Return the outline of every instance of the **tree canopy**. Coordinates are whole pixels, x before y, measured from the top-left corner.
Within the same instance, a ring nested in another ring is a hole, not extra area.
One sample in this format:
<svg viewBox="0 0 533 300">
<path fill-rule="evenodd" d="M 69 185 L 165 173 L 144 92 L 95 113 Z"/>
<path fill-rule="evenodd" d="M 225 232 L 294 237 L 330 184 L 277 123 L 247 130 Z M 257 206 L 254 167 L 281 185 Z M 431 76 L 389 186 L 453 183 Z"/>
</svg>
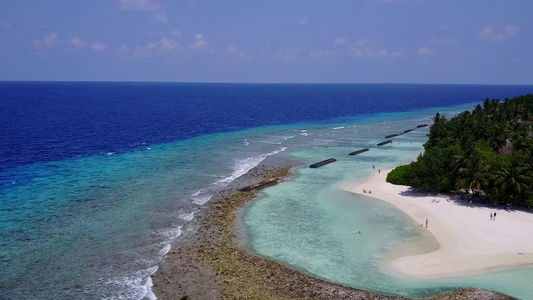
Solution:
<svg viewBox="0 0 533 300">
<path fill-rule="evenodd" d="M 387 177 L 387 181 L 397 184 L 409 185 L 414 188 L 429 191 L 461 191 L 471 193 L 495 204 L 514 203 L 533 207 L 533 94 L 503 100 L 487 99 L 481 104 L 476 105 L 472 111 L 465 111 L 450 119 L 439 113 L 433 118 L 434 124 L 431 126 L 427 141 L 424 145 L 424 152 L 411 164 L 394 169 Z"/>
</svg>

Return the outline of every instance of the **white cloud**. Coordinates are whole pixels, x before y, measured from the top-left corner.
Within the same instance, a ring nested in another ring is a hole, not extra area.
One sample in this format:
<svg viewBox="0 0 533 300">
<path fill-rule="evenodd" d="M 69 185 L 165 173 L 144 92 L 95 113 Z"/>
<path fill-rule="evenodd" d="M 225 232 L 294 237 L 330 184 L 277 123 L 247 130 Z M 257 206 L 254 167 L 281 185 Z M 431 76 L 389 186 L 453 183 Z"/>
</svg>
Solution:
<svg viewBox="0 0 533 300">
<path fill-rule="evenodd" d="M 182 32 L 178 30 L 175 30 L 171 32 L 171 36 L 179 38 L 183 37 L 183 33 Z"/>
<path fill-rule="evenodd" d="M 158 13 L 154 15 L 156 22 L 163 24 L 168 24 L 169 22 L 166 14 L 164 13 Z"/>
<path fill-rule="evenodd" d="M 244 61 L 248 61 L 252 60 L 252 56 L 246 53 L 245 51 L 234 46 L 229 46 L 228 48 L 227 46 L 226 52 L 227 54 L 232 55 L 236 57 L 240 60 Z"/>
<path fill-rule="evenodd" d="M 91 45 L 91 49 L 96 52 L 101 52 L 105 50 L 107 46 L 105 43 L 97 42 L 92 44 Z"/>
<path fill-rule="evenodd" d="M 123 10 L 138 11 L 156 11 L 161 9 L 161 5 L 153 0 L 119 0 L 119 8 Z"/>
<path fill-rule="evenodd" d="M 335 54 L 335 52 L 328 50 L 321 50 L 317 51 L 310 51 L 309 53 L 309 57 L 314 58 L 324 58 L 333 57 Z"/>
<path fill-rule="evenodd" d="M 307 26 L 308 24 L 308 20 L 307 18 L 303 18 L 299 20 L 299 25 L 303 27 Z"/>
<path fill-rule="evenodd" d="M 352 47 L 351 51 L 354 56 L 358 58 L 381 58 L 389 56 L 388 51 L 384 49 L 380 49 L 376 48 L 376 44 L 374 41 L 363 39 L 355 42 L 353 47 Z"/>
<path fill-rule="evenodd" d="M 489 26 L 485 27 L 482 31 L 478 33 L 477 38 L 481 40 L 493 42 L 500 42 L 508 39 L 514 37 L 518 32 L 520 27 L 516 26 L 507 25 L 505 26 L 504 26 L 503 30 L 499 31 L 495 30 L 493 27 Z"/>
<path fill-rule="evenodd" d="M 296 47 L 287 47 L 281 49 L 274 54 L 274 60 L 287 61 L 298 61 L 302 60 L 303 51 L 300 48 Z"/>
<path fill-rule="evenodd" d="M 397 52 L 392 52 L 390 55 L 391 57 L 396 58 L 403 56 L 406 53 L 403 51 L 395 51 Z"/>
<path fill-rule="evenodd" d="M 419 49 L 418 50 L 416 54 L 419 56 L 431 56 L 435 55 L 435 51 L 432 49 L 427 47 L 423 47 Z"/>
<path fill-rule="evenodd" d="M 81 49 L 85 47 L 86 43 L 80 38 L 82 37 L 73 37 L 70 41 L 73 46 L 77 49 Z"/>
<path fill-rule="evenodd" d="M 346 37 L 336 37 L 334 41 L 334 44 L 337 46 L 343 46 L 345 45 L 347 41 Z"/>
<path fill-rule="evenodd" d="M 164 37 L 154 42 L 151 42 L 145 45 L 137 45 L 133 51 L 130 51 L 129 47 L 123 45 L 118 53 L 118 54 L 125 57 L 142 58 L 147 58 L 156 56 L 161 55 L 178 55 L 186 53 L 184 47 L 180 45 L 177 41 L 170 37 Z"/>
<path fill-rule="evenodd" d="M 160 47 L 163 50 L 169 52 L 178 52 L 182 51 L 183 47 L 177 42 L 173 39 L 168 37 L 162 37 L 157 43 Z"/>
<path fill-rule="evenodd" d="M 42 39 L 37 39 L 33 41 L 33 46 L 38 49 L 41 50 L 48 50 L 54 48 L 58 43 L 58 34 L 54 32 L 47 35 Z"/>
<path fill-rule="evenodd" d="M 204 47 L 208 44 L 207 40 L 200 34 L 196 34 L 194 43 L 189 47 L 192 49 L 196 49 L 198 50 Z"/>
</svg>

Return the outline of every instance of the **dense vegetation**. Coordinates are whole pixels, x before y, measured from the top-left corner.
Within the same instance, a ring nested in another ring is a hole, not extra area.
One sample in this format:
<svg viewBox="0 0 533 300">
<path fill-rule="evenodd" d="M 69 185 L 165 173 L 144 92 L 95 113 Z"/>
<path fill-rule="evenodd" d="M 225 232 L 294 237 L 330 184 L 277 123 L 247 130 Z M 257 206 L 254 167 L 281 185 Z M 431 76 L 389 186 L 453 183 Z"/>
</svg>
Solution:
<svg viewBox="0 0 533 300">
<path fill-rule="evenodd" d="M 414 188 L 429 191 L 462 191 L 494 204 L 511 203 L 533 207 L 533 95 L 528 95 L 507 99 L 503 102 L 497 99 L 487 100 L 482 105 L 478 104 L 472 111 L 465 111 L 449 120 L 437 112 L 424 147 L 425 151 L 411 164 L 394 169 L 387 177 L 387 181 L 396 184 L 408 185 Z"/>
</svg>

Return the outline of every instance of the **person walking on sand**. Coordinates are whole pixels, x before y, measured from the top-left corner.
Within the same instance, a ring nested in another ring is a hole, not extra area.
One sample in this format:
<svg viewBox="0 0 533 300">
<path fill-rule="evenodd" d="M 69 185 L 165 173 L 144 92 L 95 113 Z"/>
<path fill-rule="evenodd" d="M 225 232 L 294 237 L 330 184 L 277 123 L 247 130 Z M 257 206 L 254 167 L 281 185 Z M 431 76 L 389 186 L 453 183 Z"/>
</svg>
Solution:
<svg viewBox="0 0 533 300">
<path fill-rule="evenodd" d="M 493 214 L 491 212 L 490 217 L 491 221 L 493 218 Z"/>
<path fill-rule="evenodd" d="M 380 169 L 378 169 L 378 174 L 380 174 Z"/>
<path fill-rule="evenodd" d="M 426 219 L 426 228 L 428 228 L 428 219 Z"/>
<path fill-rule="evenodd" d="M 493 219 L 494 221 L 496 218 L 496 212 L 494 212 Z"/>
</svg>

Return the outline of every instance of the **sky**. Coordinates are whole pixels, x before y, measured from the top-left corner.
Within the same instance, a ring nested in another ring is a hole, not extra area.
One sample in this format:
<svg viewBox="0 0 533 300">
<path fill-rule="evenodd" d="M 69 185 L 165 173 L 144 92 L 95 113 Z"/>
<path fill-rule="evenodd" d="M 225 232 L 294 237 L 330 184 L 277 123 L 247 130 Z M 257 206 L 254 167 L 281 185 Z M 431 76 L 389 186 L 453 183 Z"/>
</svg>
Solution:
<svg viewBox="0 0 533 300">
<path fill-rule="evenodd" d="M 109 81 L 278 83 L 414 83 L 477 84 L 533 84 L 533 0 L 344 0 L 326 1 L 304 0 L 105 0 L 1 0 L 0 5 L 0 80 Z"/>
</svg>

